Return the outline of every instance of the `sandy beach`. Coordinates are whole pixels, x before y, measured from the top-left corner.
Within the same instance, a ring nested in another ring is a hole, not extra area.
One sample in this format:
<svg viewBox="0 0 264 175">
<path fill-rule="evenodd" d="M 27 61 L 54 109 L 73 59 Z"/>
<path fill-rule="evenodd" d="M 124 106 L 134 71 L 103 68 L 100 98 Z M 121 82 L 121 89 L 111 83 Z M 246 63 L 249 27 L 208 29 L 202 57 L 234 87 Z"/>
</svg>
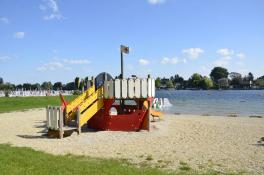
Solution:
<svg viewBox="0 0 264 175">
<path fill-rule="evenodd" d="M 62 139 L 50 139 L 45 136 L 45 109 L 35 109 L 30 111 L 6 113 L 0 114 L 0 144 L 8 143 L 14 146 L 30 147 L 34 149 L 54 154 L 72 154 L 106 158 L 120 158 L 125 159 L 134 164 L 142 165 L 147 164 L 156 167 L 168 169 L 175 169 L 179 166 L 180 162 L 186 162 L 192 169 L 213 169 L 222 172 L 232 171 L 241 172 L 247 172 L 250 174 L 264 174 L 264 141 L 261 141 L 264 136 L 264 118 L 237 117 L 237 118 L 228 117 L 184 115 L 166 115 L 163 121 L 151 123 L 151 131 L 131 132 L 111 132 L 107 131 L 93 132 L 85 132 L 80 135 L 74 133 L 69 137 Z"/>
</svg>

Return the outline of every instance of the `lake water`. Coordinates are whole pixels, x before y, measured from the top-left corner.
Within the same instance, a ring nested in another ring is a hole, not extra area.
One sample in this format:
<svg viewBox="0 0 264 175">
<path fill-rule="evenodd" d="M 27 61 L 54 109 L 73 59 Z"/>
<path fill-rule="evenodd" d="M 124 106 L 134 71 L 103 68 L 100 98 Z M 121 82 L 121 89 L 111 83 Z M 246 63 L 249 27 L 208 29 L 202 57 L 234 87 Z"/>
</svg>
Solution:
<svg viewBox="0 0 264 175">
<path fill-rule="evenodd" d="M 195 91 L 189 90 L 156 90 L 156 98 L 168 98 L 172 106 L 165 108 L 165 112 L 174 113 L 192 114 L 207 115 L 218 115 L 225 116 L 231 113 L 235 113 L 240 116 L 244 116 L 257 115 L 264 116 L 264 90 L 210 90 L 206 91 L 200 90 Z"/>
</svg>

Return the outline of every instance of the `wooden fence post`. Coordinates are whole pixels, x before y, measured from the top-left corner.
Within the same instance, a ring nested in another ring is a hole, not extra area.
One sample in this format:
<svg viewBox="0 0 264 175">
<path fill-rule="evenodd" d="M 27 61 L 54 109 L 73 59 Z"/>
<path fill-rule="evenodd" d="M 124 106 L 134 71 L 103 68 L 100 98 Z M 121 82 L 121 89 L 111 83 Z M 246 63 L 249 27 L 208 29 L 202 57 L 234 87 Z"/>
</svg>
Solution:
<svg viewBox="0 0 264 175">
<path fill-rule="evenodd" d="M 81 120 L 80 117 L 81 119 L 80 109 L 78 106 L 77 113 L 77 130 L 78 134 L 81 134 L 81 129 L 80 120 Z"/>
<path fill-rule="evenodd" d="M 63 131 L 63 113 L 61 107 L 58 108 L 59 114 L 59 138 L 62 139 L 63 137 L 64 132 Z"/>
</svg>

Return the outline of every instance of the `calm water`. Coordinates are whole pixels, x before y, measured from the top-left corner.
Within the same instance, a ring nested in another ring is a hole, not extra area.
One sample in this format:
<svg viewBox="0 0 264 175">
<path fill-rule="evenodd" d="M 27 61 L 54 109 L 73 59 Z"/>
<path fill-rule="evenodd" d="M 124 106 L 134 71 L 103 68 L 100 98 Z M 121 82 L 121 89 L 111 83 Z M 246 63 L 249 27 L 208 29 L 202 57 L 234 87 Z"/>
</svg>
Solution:
<svg viewBox="0 0 264 175">
<path fill-rule="evenodd" d="M 199 90 L 195 91 L 187 90 L 156 90 L 156 98 L 168 98 L 172 106 L 165 109 L 167 112 L 174 113 L 197 114 L 204 115 L 208 114 L 209 115 L 227 115 L 231 113 L 235 113 L 241 116 L 259 115 L 264 116 L 264 90 L 226 90 L 218 91 L 214 90 L 206 91 Z"/>
</svg>

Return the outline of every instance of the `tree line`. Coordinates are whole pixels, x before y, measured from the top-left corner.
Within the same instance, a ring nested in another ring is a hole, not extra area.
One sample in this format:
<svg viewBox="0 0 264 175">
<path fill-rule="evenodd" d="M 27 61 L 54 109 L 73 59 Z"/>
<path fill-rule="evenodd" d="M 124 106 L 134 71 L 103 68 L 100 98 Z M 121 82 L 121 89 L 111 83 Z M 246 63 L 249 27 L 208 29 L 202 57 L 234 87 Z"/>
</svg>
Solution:
<svg viewBox="0 0 264 175">
<path fill-rule="evenodd" d="M 177 74 L 169 78 L 163 77 L 164 78 L 157 77 L 155 81 L 155 84 L 156 88 L 161 88 L 168 89 L 172 88 L 179 89 L 234 89 L 263 89 L 264 87 L 264 76 L 259 77 L 255 79 L 253 75 L 250 71 L 246 76 L 242 76 L 240 73 L 234 72 L 228 72 L 227 68 L 219 67 L 215 67 L 211 70 L 210 77 L 199 75 L 201 74 L 195 73 L 189 78 L 190 79 L 184 80 L 184 78 Z"/>
<path fill-rule="evenodd" d="M 169 78 L 163 77 L 164 78 L 156 77 L 155 84 L 156 88 L 162 88 L 169 89 L 167 88 L 184 89 L 227 89 L 231 88 L 236 89 L 244 89 L 257 88 L 264 89 L 264 76 L 259 77 L 255 79 L 252 73 L 250 71 L 246 76 L 242 76 L 240 73 L 234 72 L 228 72 L 227 68 L 219 67 L 215 67 L 211 70 L 210 77 L 205 76 L 195 73 L 187 80 L 177 74 Z M 0 90 L 4 91 L 19 90 L 73 90 L 82 91 L 89 86 L 89 81 L 88 77 L 83 78 L 77 77 L 71 82 L 64 84 L 61 82 L 55 82 L 54 84 L 49 81 L 46 81 L 41 84 L 37 83 L 25 83 L 16 85 L 6 82 L 0 76 Z"/>
<path fill-rule="evenodd" d="M 74 81 L 64 84 L 61 82 L 55 82 L 54 84 L 49 81 L 46 81 L 41 84 L 37 83 L 32 83 L 34 84 L 28 83 L 19 84 L 17 85 L 6 82 L 4 82 L 3 78 L 0 77 L 0 90 L 4 91 L 23 90 L 29 91 L 30 89 L 31 91 L 38 90 L 81 90 L 85 88 L 87 88 L 89 80 L 88 81 L 88 77 L 82 79 L 78 77 L 76 77 Z"/>
</svg>

